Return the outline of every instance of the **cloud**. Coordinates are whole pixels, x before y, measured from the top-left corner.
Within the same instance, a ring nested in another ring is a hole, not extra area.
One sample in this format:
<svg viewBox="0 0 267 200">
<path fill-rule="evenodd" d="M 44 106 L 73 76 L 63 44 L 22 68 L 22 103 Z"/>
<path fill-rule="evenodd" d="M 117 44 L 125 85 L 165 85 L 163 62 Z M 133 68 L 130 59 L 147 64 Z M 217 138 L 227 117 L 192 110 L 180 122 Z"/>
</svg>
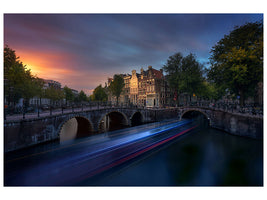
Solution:
<svg viewBox="0 0 267 200">
<path fill-rule="evenodd" d="M 17 52 L 23 62 L 32 67 L 34 72 L 38 75 L 54 78 L 69 86 L 77 89 L 82 88 L 91 90 L 101 83 L 104 84 L 106 78 L 111 77 L 116 73 L 130 73 L 132 69 L 139 69 L 151 65 L 157 69 L 161 68 L 168 58 L 170 56 L 177 52 L 181 52 L 186 55 L 192 52 L 201 60 L 207 62 L 211 47 L 225 35 L 229 33 L 236 25 L 241 25 L 248 21 L 254 21 L 263 18 L 263 15 L 241 14 L 138 14 L 30 14 L 4 14 L 4 42 Z"/>
</svg>

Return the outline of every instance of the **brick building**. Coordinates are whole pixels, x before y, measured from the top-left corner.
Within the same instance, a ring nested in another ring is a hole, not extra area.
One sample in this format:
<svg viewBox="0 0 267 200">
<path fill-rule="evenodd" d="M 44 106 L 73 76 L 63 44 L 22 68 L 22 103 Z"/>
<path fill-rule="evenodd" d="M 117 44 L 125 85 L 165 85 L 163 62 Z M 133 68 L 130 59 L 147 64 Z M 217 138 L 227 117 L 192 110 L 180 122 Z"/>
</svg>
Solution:
<svg viewBox="0 0 267 200">
<path fill-rule="evenodd" d="M 163 71 L 154 69 L 149 65 L 147 71 L 141 68 L 140 73 L 137 73 L 136 70 L 132 70 L 132 74 L 122 74 L 121 76 L 123 77 L 125 85 L 122 93 L 119 99 L 119 104 L 130 105 L 135 105 L 143 107 L 162 107 L 166 105 L 171 105 L 173 97 L 163 74 Z M 109 101 L 114 103 L 116 102 L 115 98 L 109 93 Z M 112 78 L 108 78 L 108 86 L 112 82 Z"/>
</svg>

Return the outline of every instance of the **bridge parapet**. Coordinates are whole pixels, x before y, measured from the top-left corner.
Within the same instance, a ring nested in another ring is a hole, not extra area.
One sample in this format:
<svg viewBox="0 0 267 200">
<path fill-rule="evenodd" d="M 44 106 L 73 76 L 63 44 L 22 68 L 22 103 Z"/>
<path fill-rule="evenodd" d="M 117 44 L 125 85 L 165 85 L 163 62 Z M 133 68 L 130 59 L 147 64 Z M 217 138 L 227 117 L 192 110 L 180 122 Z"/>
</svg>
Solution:
<svg viewBox="0 0 267 200">
<path fill-rule="evenodd" d="M 158 121 L 172 118 L 181 119 L 186 112 L 193 111 L 197 111 L 201 113 L 209 119 L 211 127 L 220 129 L 228 132 L 232 134 L 262 139 L 263 137 L 263 118 L 258 116 L 253 116 L 242 114 L 226 112 L 221 110 L 217 110 L 213 108 L 207 108 L 195 106 L 191 106 L 189 107 L 185 107 L 162 109 L 123 108 L 119 108 L 113 107 L 78 111 L 69 113 L 58 113 L 54 115 L 43 116 L 34 118 L 22 119 L 4 122 L 4 146 L 5 152 L 52 140 L 58 139 L 61 130 L 64 124 L 69 120 L 73 118 L 81 119 L 77 121 L 85 121 L 89 123 L 93 134 L 99 132 L 100 123 L 102 123 L 103 118 L 110 113 L 118 112 L 124 117 L 127 126 L 131 126 L 132 117 L 137 113 L 141 113 L 137 116 L 141 116 L 144 123 Z"/>
<path fill-rule="evenodd" d="M 219 129 L 235 135 L 243 136 L 258 139 L 262 139 L 263 137 L 263 116 L 261 115 L 253 115 L 249 113 L 230 112 L 220 109 L 212 107 L 188 106 L 190 107 L 181 107 L 178 114 L 180 119 L 182 118 L 184 114 L 190 111 L 197 111 L 203 114 L 210 122 L 210 126 L 213 128 Z"/>
</svg>

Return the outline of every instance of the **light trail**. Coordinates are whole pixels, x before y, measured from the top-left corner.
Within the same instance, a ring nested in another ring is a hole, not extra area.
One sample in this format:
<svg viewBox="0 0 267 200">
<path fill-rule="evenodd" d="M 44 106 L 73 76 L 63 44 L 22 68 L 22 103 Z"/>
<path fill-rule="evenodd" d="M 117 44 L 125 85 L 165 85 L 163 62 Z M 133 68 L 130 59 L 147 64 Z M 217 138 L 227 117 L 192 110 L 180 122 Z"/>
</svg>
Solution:
<svg viewBox="0 0 267 200">
<path fill-rule="evenodd" d="M 84 180 L 92 177 L 112 168 L 128 161 L 140 155 L 169 142 L 182 135 L 196 128 L 196 126 L 188 128 L 192 120 L 186 120 L 157 127 L 146 131 L 144 130 L 138 133 L 125 134 L 117 138 L 116 137 L 108 140 L 103 139 L 103 143 L 98 143 L 87 147 L 84 143 L 82 144 L 77 143 L 76 145 L 65 148 L 34 157 L 29 157 L 24 160 L 17 160 L 13 163 L 7 163 L 8 176 L 5 171 L 5 184 L 12 185 L 75 185 Z"/>
<path fill-rule="evenodd" d="M 80 142 L 76 142 L 72 144 L 65 145 L 55 148 L 40 152 L 36 153 L 30 154 L 16 158 L 4 161 L 7 163 L 31 157 L 36 156 L 47 153 L 53 152 L 59 150 L 65 149 L 71 147 L 79 146 L 79 145 L 91 142 L 100 141 L 104 138 L 94 138 L 94 136 L 97 136 L 105 134 L 106 133 L 101 133 L 103 134 L 98 134 L 91 136 L 87 139 Z M 135 134 L 137 133 L 132 131 L 134 130 L 129 130 L 132 128 L 124 129 L 122 133 L 121 130 L 113 131 L 112 135 L 109 136 L 109 138 L 118 137 L 116 136 L 125 135 Z M 150 123 L 148 127 L 147 123 L 145 127 L 134 127 L 136 131 L 140 131 L 146 129 L 150 127 Z M 168 121 L 166 125 L 174 123 L 172 121 Z M 155 123 L 152 124 L 160 125 L 161 125 L 161 122 L 157 122 Z M 155 128 L 149 130 L 153 130 L 158 128 L 160 127 L 157 127 Z M 84 139 L 86 138 L 81 138 Z M 175 119 L 174 121 L 176 121 Z M 177 123 L 179 123 L 178 121 Z M 152 125 L 154 126 L 156 125 Z M 117 132 L 119 133 L 116 133 Z"/>
<path fill-rule="evenodd" d="M 80 156 L 74 157 L 76 158 L 71 158 L 71 160 L 66 161 L 71 163 L 77 160 L 79 160 L 75 162 L 82 162 L 84 161 L 80 159 L 86 159 L 86 160 L 90 158 L 91 159 L 101 155 L 107 153 L 112 150 L 112 151 L 123 147 L 131 143 L 137 142 L 146 138 L 154 136 L 163 132 L 165 132 L 182 126 L 188 124 L 192 122 L 193 121 L 189 120 L 187 121 L 179 122 L 174 124 L 168 125 L 158 128 L 151 129 L 148 131 L 147 131 L 132 135 L 133 136 L 127 136 L 121 139 L 116 140 L 111 142 L 115 144 L 109 144 L 109 146 L 105 147 L 101 147 L 97 150 L 87 153 L 84 154 Z M 62 163 L 64 165 L 68 164 L 65 161 L 64 164 Z M 110 140 L 109 143 L 111 143 Z M 107 144 L 102 145 L 103 146 Z"/>
<path fill-rule="evenodd" d="M 173 136 L 163 140 L 156 142 L 145 148 L 137 151 L 137 152 L 131 154 L 126 156 L 123 158 L 115 161 L 106 166 L 104 166 L 101 168 L 89 173 L 86 178 L 89 178 L 94 176 L 109 169 L 132 159 L 148 151 L 157 147 L 174 139 L 190 131 L 191 130 L 195 129 L 198 126 L 194 126 L 194 127 L 187 129 Z"/>
</svg>

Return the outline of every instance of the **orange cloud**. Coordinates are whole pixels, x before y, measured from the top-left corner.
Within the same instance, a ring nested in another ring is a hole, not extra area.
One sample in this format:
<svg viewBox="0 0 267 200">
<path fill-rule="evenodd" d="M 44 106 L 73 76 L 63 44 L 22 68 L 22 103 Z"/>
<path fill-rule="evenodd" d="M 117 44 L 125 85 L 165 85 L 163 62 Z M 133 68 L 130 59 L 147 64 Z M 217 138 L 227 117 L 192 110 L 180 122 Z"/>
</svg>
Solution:
<svg viewBox="0 0 267 200">
<path fill-rule="evenodd" d="M 75 70 L 70 68 L 66 63 L 73 57 L 72 55 L 65 53 L 44 52 L 24 51 L 16 50 L 16 54 L 19 55 L 20 59 L 23 63 L 29 69 L 31 69 L 33 75 L 36 75 L 41 78 L 55 79 L 61 77 L 65 75 L 69 75 L 75 73 Z"/>
<path fill-rule="evenodd" d="M 93 89 L 100 84 L 104 85 L 108 77 L 113 75 L 106 72 L 101 72 L 89 65 L 88 68 L 84 68 L 83 70 L 79 69 L 79 63 L 78 65 L 79 58 L 77 58 L 73 55 L 69 53 L 54 51 L 48 51 L 44 49 L 40 50 L 41 51 L 26 50 L 22 47 L 16 47 L 16 55 L 20 57 L 20 61 L 29 69 L 31 69 L 32 74 L 38 76 L 39 78 L 50 79 L 60 82 L 62 87 L 66 86 L 70 87 L 79 91 L 82 90 L 88 95 L 92 94 Z"/>
</svg>

